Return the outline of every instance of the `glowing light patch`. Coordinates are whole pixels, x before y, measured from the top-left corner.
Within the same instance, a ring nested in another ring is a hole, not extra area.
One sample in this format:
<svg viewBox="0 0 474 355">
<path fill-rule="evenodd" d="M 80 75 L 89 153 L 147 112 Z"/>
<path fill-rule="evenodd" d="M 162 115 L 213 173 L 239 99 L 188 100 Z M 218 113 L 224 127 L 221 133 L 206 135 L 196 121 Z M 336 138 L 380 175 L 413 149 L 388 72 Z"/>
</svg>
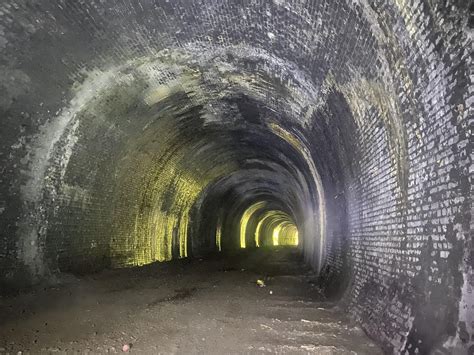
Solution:
<svg viewBox="0 0 474 355">
<path fill-rule="evenodd" d="M 279 244 L 279 236 L 282 226 L 282 224 L 280 224 L 275 227 L 272 234 L 272 241 L 274 246 L 278 246 Z"/>
<path fill-rule="evenodd" d="M 279 245 L 294 245 L 294 246 L 298 245 L 298 231 L 295 225 L 291 223 L 286 223 L 288 224 L 282 225 L 278 235 L 278 241 Z"/>
<path fill-rule="evenodd" d="M 222 228 L 220 220 L 219 221 L 216 230 L 216 235 L 215 239 L 216 243 L 216 248 L 220 251 L 222 250 L 221 245 L 221 240 Z"/>
<path fill-rule="evenodd" d="M 262 219 L 258 222 L 255 233 L 255 239 L 256 247 L 260 247 L 260 241 L 262 237 L 261 234 L 261 230 L 264 223 L 267 219 L 273 216 L 273 213 L 271 213 L 275 211 L 268 211 L 270 212 L 266 212 Z"/>
<path fill-rule="evenodd" d="M 252 205 L 249 207 L 247 209 L 243 214 L 240 223 L 240 247 L 242 248 L 246 248 L 246 235 L 247 225 L 250 218 L 256 211 L 265 207 L 267 203 L 263 201 L 261 202 L 257 202 Z"/>
<path fill-rule="evenodd" d="M 191 208 L 202 191 L 216 176 L 222 176 L 224 172 L 233 169 L 231 164 L 215 168 L 203 169 L 206 173 L 198 174 L 183 165 L 187 161 L 183 158 L 190 155 L 191 146 L 185 146 L 181 149 L 173 152 L 172 158 L 169 150 L 162 152 L 163 158 L 153 163 L 161 168 L 152 174 L 147 175 L 147 180 L 141 183 L 147 187 L 139 199 L 140 203 L 137 207 L 134 228 L 126 242 L 126 246 L 116 244 L 112 245 L 128 250 L 127 258 L 120 264 L 123 266 L 147 264 L 156 261 L 164 261 L 171 260 L 173 256 L 173 248 L 176 247 L 179 258 L 188 257 L 188 233 Z M 172 139 L 165 147 L 174 147 Z M 116 253 L 120 252 L 117 248 Z"/>
<path fill-rule="evenodd" d="M 261 217 L 257 225 L 255 232 L 255 242 L 257 247 L 260 247 L 263 242 L 266 241 L 265 243 L 277 246 L 278 245 L 298 245 L 299 240 L 298 237 L 298 230 L 290 215 L 280 210 L 271 210 L 265 212 Z"/>
</svg>

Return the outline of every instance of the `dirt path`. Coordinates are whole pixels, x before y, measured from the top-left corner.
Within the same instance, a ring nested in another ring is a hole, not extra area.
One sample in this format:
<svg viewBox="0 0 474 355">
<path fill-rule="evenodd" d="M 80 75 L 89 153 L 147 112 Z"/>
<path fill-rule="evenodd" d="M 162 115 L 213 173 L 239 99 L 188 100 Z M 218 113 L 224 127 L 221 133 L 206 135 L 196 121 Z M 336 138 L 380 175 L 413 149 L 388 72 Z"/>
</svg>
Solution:
<svg viewBox="0 0 474 355">
<path fill-rule="evenodd" d="M 275 251 L 264 250 L 250 251 L 231 256 L 216 256 L 208 260 L 184 260 L 132 269 L 107 271 L 95 275 L 72 280 L 65 285 L 11 298 L 0 299 L 0 353 L 96 353 L 120 353 L 124 344 L 131 344 L 130 353 L 155 354 L 252 354 L 256 353 L 327 354 L 380 354 L 381 350 L 371 342 L 359 328 L 349 321 L 345 314 L 332 303 L 322 301 L 316 288 L 310 281 L 315 277 L 299 262 L 295 250 L 279 249 Z M 255 282 L 260 278 L 267 286 L 259 288 Z"/>
</svg>

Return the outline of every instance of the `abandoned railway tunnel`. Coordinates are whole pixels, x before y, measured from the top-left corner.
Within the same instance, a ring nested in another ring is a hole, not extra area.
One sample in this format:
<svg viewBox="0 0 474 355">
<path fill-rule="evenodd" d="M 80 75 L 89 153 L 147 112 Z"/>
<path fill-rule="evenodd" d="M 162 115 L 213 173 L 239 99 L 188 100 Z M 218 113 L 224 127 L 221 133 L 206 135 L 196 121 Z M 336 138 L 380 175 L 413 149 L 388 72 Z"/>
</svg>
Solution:
<svg viewBox="0 0 474 355">
<path fill-rule="evenodd" d="M 472 205 L 473 41 L 473 6 L 467 1 L 357 0 L 187 1 L 175 0 L 86 1 L 4 0 L 0 5 L 0 274 L 1 299 L 0 352 L 107 351 L 162 353 L 290 352 L 341 353 L 354 350 L 360 353 L 474 354 L 474 326 Z M 116 320 L 97 331 L 85 325 L 90 298 L 110 305 L 94 308 Z M 348 316 L 342 323 L 328 321 L 325 337 L 315 337 L 326 311 Z M 127 304 L 137 307 L 140 299 L 150 307 L 141 313 Z M 155 319 L 161 319 L 156 333 L 149 333 Z M 338 343 L 329 342 L 331 332 L 339 334 Z M 100 348 L 116 335 L 117 344 Z M 62 334 L 71 321 L 74 334 Z M 70 307 L 58 310 L 53 299 Z M 292 308 L 284 322 L 277 316 Z M 78 294 L 73 306 L 64 299 Z M 130 326 L 131 339 L 120 339 Z M 112 284 L 119 295 L 103 290 Z M 116 308 L 128 315 L 113 318 Z M 129 340 L 131 349 L 116 346 Z M 298 325 L 291 315 L 301 314 Z"/>
</svg>

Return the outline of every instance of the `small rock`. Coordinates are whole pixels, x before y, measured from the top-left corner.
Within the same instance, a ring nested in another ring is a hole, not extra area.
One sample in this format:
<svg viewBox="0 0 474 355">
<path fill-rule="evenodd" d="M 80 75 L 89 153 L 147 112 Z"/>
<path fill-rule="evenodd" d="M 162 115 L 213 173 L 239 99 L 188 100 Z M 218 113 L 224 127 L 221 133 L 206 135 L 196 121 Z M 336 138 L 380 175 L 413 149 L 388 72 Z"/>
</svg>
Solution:
<svg viewBox="0 0 474 355">
<path fill-rule="evenodd" d="M 128 344 L 124 344 L 122 348 L 123 353 L 124 352 L 128 352 L 130 349 L 130 345 Z"/>
</svg>

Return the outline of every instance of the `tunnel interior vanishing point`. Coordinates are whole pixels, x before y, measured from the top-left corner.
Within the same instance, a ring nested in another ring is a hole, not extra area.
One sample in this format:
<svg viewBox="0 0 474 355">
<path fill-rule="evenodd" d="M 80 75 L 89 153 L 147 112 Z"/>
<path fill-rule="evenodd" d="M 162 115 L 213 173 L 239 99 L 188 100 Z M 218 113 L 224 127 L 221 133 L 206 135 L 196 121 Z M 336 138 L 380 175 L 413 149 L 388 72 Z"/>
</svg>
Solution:
<svg viewBox="0 0 474 355">
<path fill-rule="evenodd" d="M 474 5 L 466 0 L 290 0 L 211 0 L 207 1 L 169 0 L 5 0 L 0 3 L 0 290 L 4 298 L 39 286 L 60 284 L 61 275 L 88 275 L 107 269 L 122 269 L 185 258 L 204 260 L 214 254 L 296 246 L 317 277 L 319 287 L 327 297 L 337 297 L 338 303 L 386 353 L 427 354 L 474 353 L 474 237 L 472 233 L 472 133 L 474 93 L 473 50 Z"/>
</svg>

